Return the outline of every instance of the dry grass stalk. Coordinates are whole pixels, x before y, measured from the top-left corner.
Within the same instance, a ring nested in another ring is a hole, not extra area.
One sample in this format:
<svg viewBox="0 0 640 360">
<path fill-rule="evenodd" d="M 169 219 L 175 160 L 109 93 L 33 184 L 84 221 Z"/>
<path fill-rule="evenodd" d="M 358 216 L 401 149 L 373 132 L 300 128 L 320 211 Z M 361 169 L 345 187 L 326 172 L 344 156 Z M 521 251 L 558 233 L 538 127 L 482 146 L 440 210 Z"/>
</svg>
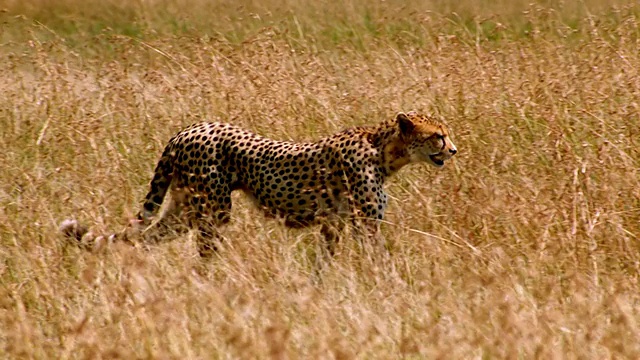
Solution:
<svg viewBox="0 0 640 360">
<path fill-rule="evenodd" d="M 137 3 L 64 0 L 55 2 L 7 2 L 1 16 L 0 89 L 0 356 L 11 358 L 400 358 L 640 358 L 638 270 L 640 266 L 640 179 L 638 6 L 590 1 L 553 7 L 519 2 L 407 2 L 254 2 L 156 1 Z M 96 255 L 63 245 L 57 223 L 72 214 L 92 224 L 95 232 L 119 229 L 137 209 L 163 145 L 179 127 L 204 119 L 229 121 L 273 138 L 310 140 L 349 126 L 374 123 L 401 110 L 430 111 L 450 123 L 460 152 L 442 172 L 419 166 L 403 170 L 389 187 L 391 199 L 384 232 L 391 245 L 391 264 L 371 263 L 354 243 L 344 243 L 320 285 L 310 282 L 318 229 L 293 231 L 265 219 L 240 197 L 225 235 L 230 239 L 217 260 L 202 265 L 188 237 L 146 250 L 115 245 Z"/>
</svg>

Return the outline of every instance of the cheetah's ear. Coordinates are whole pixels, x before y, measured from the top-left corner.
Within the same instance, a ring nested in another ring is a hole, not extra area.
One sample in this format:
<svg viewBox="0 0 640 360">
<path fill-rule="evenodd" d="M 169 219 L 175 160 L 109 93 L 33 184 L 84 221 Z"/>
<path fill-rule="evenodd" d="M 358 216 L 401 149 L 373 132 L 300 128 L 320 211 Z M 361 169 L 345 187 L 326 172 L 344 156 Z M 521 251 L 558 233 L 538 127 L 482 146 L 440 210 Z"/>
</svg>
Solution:
<svg viewBox="0 0 640 360">
<path fill-rule="evenodd" d="M 401 112 L 396 115 L 396 120 L 399 126 L 401 134 L 404 136 L 408 136 L 412 133 L 415 126 L 415 125 L 409 117 L 404 113 Z"/>
</svg>

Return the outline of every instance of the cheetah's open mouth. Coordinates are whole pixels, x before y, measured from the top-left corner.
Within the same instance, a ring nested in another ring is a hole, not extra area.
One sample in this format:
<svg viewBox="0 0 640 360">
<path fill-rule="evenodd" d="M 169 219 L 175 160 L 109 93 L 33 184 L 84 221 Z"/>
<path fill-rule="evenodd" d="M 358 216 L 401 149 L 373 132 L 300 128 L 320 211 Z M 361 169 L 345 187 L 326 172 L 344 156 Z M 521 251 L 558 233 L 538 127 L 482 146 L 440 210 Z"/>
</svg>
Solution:
<svg viewBox="0 0 640 360">
<path fill-rule="evenodd" d="M 435 154 L 437 155 L 429 155 L 430 160 L 432 161 L 435 166 L 440 167 L 444 165 L 444 160 L 440 159 L 439 160 L 436 156 L 440 154 Z"/>
</svg>

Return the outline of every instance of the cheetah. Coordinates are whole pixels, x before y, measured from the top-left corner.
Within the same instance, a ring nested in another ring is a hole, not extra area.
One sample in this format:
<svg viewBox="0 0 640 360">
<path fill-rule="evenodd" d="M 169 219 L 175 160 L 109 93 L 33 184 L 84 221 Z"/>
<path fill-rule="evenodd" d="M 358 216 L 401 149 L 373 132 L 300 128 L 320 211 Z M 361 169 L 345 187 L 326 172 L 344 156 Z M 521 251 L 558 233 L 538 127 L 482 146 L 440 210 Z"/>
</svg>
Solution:
<svg viewBox="0 0 640 360">
<path fill-rule="evenodd" d="M 185 128 L 171 139 L 161 155 L 141 210 L 129 227 L 144 235 L 153 233 L 152 229 L 163 230 L 172 227 L 170 219 L 180 218 L 196 231 L 196 243 L 200 256 L 208 257 L 217 251 L 217 245 L 222 238 L 217 229 L 230 221 L 232 202 L 231 193 L 236 190 L 243 190 L 270 216 L 280 217 L 288 227 L 301 227 L 319 224 L 330 255 L 334 254 L 336 244 L 346 223 L 352 222 L 366 236 L 381 241 L 380 226 L 387 204 L 387 196 L 383 187 L 386 179 L 407 164 L 423 161 L 440 169 L 457 151 L 446 125 L 432 117 L 414 112 L 399 113 L 394 117 L 375 126 L 351 128 L 311 143 L 300 143 L 272 140 L 227 123 L 198 123 Z M 66 220 L 61 226 L 61 231 L 69 237 L 81 240 L 88 235 L 86 227 L 81 226 L 74 220 Z M 130 238 L 130 229 L 109 238 L 113 240 Z M 168 191 L 170 195 L 163 212 L 158 212 Z"/>
</svg>

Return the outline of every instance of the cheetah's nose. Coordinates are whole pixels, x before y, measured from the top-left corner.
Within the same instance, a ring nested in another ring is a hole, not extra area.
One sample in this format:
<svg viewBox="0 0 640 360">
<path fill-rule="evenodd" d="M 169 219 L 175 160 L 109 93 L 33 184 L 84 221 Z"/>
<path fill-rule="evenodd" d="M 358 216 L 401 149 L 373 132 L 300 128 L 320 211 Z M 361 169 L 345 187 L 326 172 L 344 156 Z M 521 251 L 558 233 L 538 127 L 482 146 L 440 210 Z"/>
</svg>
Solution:
<svg viewBox="0 0 640 360">
<path fill-rule="evenodd" d="M 453 155 L 455 155 L 457 153 L 457 149 L 453 148 L 455 149 L 449 149 L 449 152 Z"/>
</svg>

